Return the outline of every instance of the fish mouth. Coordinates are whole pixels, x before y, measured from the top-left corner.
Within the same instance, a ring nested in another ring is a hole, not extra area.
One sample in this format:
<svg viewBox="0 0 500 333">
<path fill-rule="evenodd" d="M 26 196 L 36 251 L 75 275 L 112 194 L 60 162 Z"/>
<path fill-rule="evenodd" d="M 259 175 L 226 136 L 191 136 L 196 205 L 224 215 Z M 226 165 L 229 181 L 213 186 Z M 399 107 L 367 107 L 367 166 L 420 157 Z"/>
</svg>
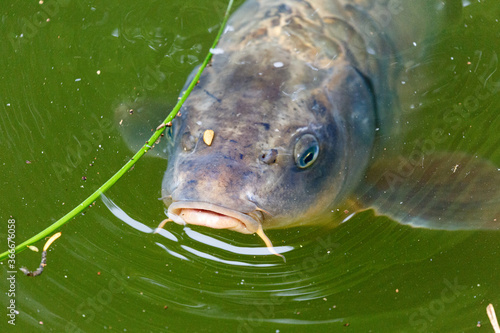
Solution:
<svg viewBox="0 0 500 333">
<path fill-rule="evenodd" d="M 174 202 L 169 206 L 167 215 L 175 223 L 183 225 L 190 224 L 204 226 L 216 229 L 226 229 L 246 234 L 252 234 L 257 232 L 262 229 L 261 216 L 257 210 L 248 214 L 244 213 L 217 205 L 205 202 L 200 202 L 181 201 Z"/>
<path fill-rule="evenodd" d="M 265 234 L 261 223 L 264 218 L 262 212 L 266 212 L 254 205 L 253 210 L 248 213 L 244 213 L 228 208 L 205 202 L 183 201 L 178 201 L 170 204 L 167 214 L 169 219 L 162 221 L 155 231 L 155 233 L 165 225 L 168 221 L 172 221 L 178 224 L 184 225 L 189 224 L 204 226 L 217 229 L 226 229 L 246 234 L 252 234 L 256 233 L 264 242 L 271 253 L 280 257 L 286 262 L 286 260 L 284 256 L 276 252 L 270 240 Z"/>
</svg>

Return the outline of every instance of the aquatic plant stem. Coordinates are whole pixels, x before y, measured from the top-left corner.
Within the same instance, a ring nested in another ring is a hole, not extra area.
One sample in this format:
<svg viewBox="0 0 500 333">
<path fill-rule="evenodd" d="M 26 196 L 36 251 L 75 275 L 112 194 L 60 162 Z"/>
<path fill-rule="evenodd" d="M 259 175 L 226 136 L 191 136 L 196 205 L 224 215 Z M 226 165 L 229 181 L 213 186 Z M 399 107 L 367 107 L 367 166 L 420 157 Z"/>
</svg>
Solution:
<svg viewBox="0 0 500 333">
<path fill-rule="evenodd" d="M 97 190 L 91 195 L 67 214 L 44 230 L 15 247 L 15 254 L 24 250 L 30 245 L 44 238 L 58 229 L 78 214 L 85 210 L 89 206 L 111 187 L 153 146 L 168 125 L 175 117 L 189 95 L 196 85 L 203 71 L 211 59 L 212 55 L 210 50 L 198 71 L 188 87 L 183 93 L 180 99 L 167 117 L 141 149 L 117 172 Z M 223 20 L 217 35 L 211 48 L 215 49 L 224 30 L 233 4 L 233 0 L 229 0 Z M 12 252 L 6 251 L 0 254 L 0 261 L 6 259 Z"/>
</svg>

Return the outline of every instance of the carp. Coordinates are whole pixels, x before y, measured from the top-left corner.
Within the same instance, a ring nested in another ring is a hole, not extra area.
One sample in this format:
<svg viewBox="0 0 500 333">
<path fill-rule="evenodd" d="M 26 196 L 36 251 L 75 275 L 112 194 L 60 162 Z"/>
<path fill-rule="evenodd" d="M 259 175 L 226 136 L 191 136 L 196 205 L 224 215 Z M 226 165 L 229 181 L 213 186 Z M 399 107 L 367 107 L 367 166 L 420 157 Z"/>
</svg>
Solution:
<svg viewBox="0 0 500 333">
<path fill-rule="evenodd" d="M 420 54 L 412 51 L 415 45 L 431 37 L 460 15 L 461 1 L 335 0 L 247 0 L 232 16 L 207 68 L 169 129 L 168 138 L 168 165 L 162 185 L 162 197 L 167 207 L 169 220 L 179 224 L 191 224 L 249 234 L 257 233 L 273 249 L 263 230 L 317 224 L 337 225 L 342 221 L 332 218 L 332 210 L 353 211 L 373 209 L 402 223 L 420 227 L 443 229 L 499 229 L 499 171 L 491 162 L 461 154 L 435 152 L 426 156 L 425 164 L 396 183 L 387 181 L 387 174 L 398 160 L 381 152 L 382 142 L 396 132 L 399 115 L 397 90 L 398 74 L 407 63 L 418 61 Z M 451 170 L 454 164 L 461 165 L 455 171 Z"/>
</svg>

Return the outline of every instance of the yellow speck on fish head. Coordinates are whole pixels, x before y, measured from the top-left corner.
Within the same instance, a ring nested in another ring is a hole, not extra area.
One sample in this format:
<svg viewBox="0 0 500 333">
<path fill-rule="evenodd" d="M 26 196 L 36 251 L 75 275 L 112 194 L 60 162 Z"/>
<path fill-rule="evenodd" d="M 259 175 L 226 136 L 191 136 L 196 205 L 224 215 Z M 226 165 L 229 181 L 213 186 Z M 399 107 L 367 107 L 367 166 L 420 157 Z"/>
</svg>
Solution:
<svg viewBox="0 0 500 333">
<path fill-rule="evenodd" d="M 214 136 L 214 131 L 209 129 L 205 131 L 203 135 L 203 140 L 207 146 L 211 146 Z"/>
</svg>

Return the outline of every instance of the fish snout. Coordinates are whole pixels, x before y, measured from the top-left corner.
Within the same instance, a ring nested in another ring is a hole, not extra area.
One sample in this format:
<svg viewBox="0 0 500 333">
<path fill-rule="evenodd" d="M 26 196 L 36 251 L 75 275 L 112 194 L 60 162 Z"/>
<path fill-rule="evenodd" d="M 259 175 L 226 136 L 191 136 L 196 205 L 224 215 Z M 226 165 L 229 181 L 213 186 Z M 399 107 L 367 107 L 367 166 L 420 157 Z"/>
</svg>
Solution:
<svg viewBox="0 0 500 333">
<path fill-rule="evenodd" d="M 239 158 L 239 154 L 234 154 L 218 152 L 214 154 L 192 154 L 187 156 L 183 156 L 177 161 L 169 166 L 166 175 L 175 181 L 175 191 L 171 192 L 173 201 L 192 201 L 207 202 L 230 208 L 239 208 L 243 202 L 247 201 L 247 193 L 253 192 L 258 181 L 257 171 L 254 166 Z M 168 179 L 164 179 L 164 188 L 168 188 Z"/>
<path fill-rule="evenodd" d="M 171 203 L 168 209 L 168 216 L 175 222 L 181 224 L 194 224 L 219 229 L 227 229 L 249 234 L 257 232 L 264 218 L 254 202 L 248 200 L 256 183 L 255 172 L 246 164 L 227 155 L 219 154 L 214 155 L 198 156 L 194 158 L 187 157 L 175 165 L 176 183 L 175 189 L 170 193 Z"/>
</svg>

